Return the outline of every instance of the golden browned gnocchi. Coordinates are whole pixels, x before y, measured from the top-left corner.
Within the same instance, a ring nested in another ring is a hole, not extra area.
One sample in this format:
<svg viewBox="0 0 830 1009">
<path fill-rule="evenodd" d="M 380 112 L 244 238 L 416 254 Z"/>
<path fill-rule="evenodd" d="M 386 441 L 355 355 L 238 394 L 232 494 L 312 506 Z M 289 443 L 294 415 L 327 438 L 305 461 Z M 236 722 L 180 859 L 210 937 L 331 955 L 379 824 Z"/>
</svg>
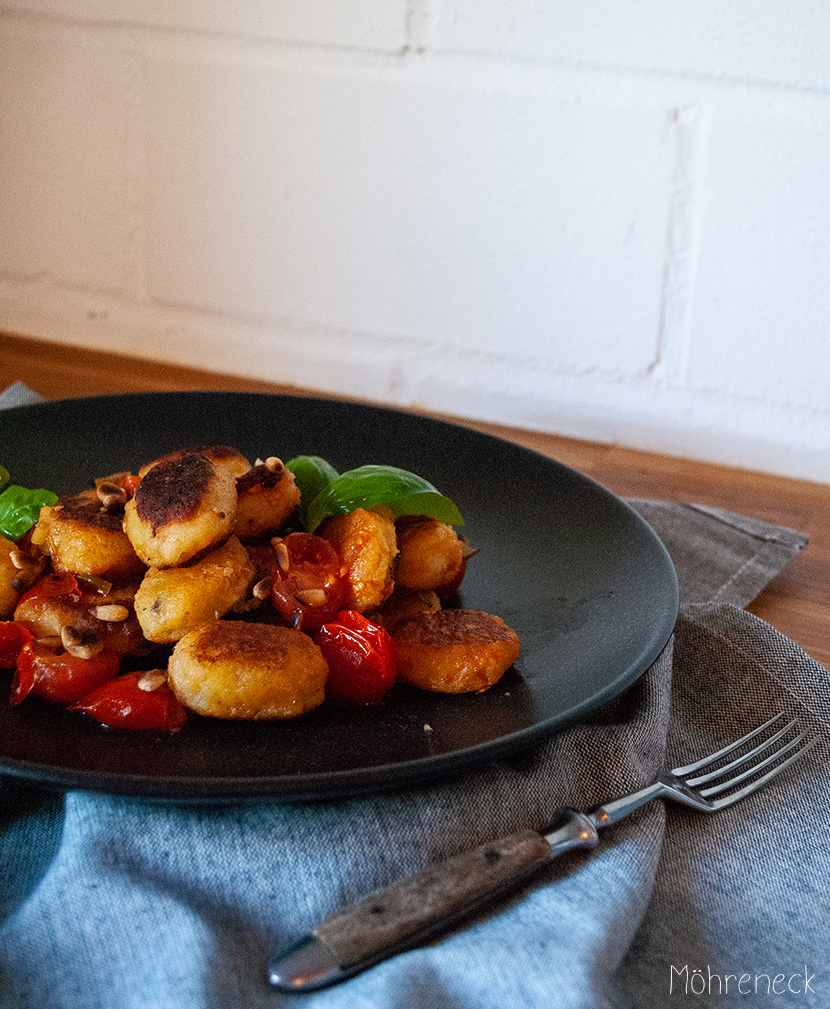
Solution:
<svg viewBox="0 0 830 1009">
<path fill-rule="evenodd" d="M 155 567 L 149 568 L 136 593 L 135 600 L 136 615 L 146 638 L 155 643 L 170 643 L 178 641 L 188 632 L 204 622 L 222 617 L 244 598 L 256 577 L 256 570 L 246 550 L 236 537 L 232 537 L 226 543 L 190 565 L 162 569 Z"/>
<path fill-rule="evenodd" d="M 187 707 L 202 715 L 226 719 L 289 719 L 303 714 L 322 704 L 328 667 L 321 651 L 307 635 L 290 628 L 231 620 L 208 622 L 185 635 L 175 647 L 168 665 L 169 683 L 179 700 Z"/>
<path fill-rule="evenodd" d="M 234 532 L 244 542 L 255 540 L 276 532 L 285 521 L 299 507 L 301 495 L 293 474 L 277 458 L 270 458 L 264 463 L 258 464 L 237 479 L 237 510 Z"/>
<path fill-rule="evenodd" d="M 14 612 L 14 620 L 26 626 L 40 641 L 52 641 L 55 646 L 83 641 L 89 652 L 104 650 L 120 656 L 145 654 L 149 647 L 135 614 L 134 607 L 135 586 L 122 586 L 103 593 L 88 588 L 69 595 L 38 594 L 21 599 Z"/>
<path fill-rule="evenodd" d="M 482 692 L 495 684 L 520 654 L 519 636 L 499 617 L 482 611 L 449 609 L 417 615 L 394 625 L 391 632 L 398 649 L 398 679 L 426 690 L 451 693 Z"/>
<path fill-rule="evenodd" d="M 393 513 L 386 506 L 378 506 L 370 510 L 359 508 L 348 514 L 327 519 L 320 528 L 319 533 L 332 544 L 346 567 L 348 587 L 345 607 L 363 612 L 378 608 L 394 589 L 393 565 L 398 549 Z"/>
<path fill-rule="evenodd" d="M 139 576 L 145 567 L 123 529 L 121 515 L 107 509 L 96 490 L 87 490 L 78 494 L 62 498 L 53 506 L 43 507 L 31 537 L 32 544 L 51 556 L 53 570 L 116 580 L 126 580 Z"/>
<path fill-rule="evenodd" d="M 389 631 L 399 622 L 426 613 L 435 612 L 441 609 L 441 601 L 437 593 L 431 590 L 421 591 L 404 589 L 397 586 L 394 591 L 379 609 L 372 611 L 369 615 L 371 619 Z"/>
<path fill-rule="evenodd" d="M 452 526 L 432 518 L 420 516 L 400 519 L 396 523 L 399 554 L 395 576 L 396 584 L 407 589 L 420 590 L 447 591 L 459 580 L 464 562 L 463 544 Z"/>
<path fill-rule="evenodd" d="M 126 503 L 123 527 L 138 556 L 147 564 L 160 568 L 183 564 L 224 541 L 231 535 L 235 524 L 237 503 L 236 480 L 224 469 L 219 469 L 204 455 L 192 453 L 157 463 L 143 477 L 132 498 Z"/>
</svg>

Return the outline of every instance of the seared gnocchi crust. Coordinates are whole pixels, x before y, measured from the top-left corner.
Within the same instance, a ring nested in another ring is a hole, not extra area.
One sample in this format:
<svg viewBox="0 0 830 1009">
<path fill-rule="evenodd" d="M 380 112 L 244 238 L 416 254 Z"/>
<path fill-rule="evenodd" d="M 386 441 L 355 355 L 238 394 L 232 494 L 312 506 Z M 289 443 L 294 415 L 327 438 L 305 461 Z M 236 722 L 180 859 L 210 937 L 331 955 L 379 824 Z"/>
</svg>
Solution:
<svg viewBox="0 0 830 1009">
<path fill-rule="evenodd" d="M 125 504 L 124 529 L 137 554 L 146 564 L 161 568 L 183 564 L 227 539 L 234 528 L 237 500 L 236 479 L 223 469 L 219 469 L 204 455 L 193 453 L 157 463 L 143 477 L 132 498 Z"/>
<path fill-rule="evenodd" d="M 255 466 L 237 480 L 237 510 L 234 532 L 244 542 L 255 540 L 276 532 L 300 505 L 300 489 L 296 486 L 294 476 L 277 458 Z"/>
<path fill-rule="evenodd" d="M 449 693 L 483 692 L 496 683 L 520 654 L 519 637 L 500 617 L 477 610 L 458 610 L 449 609 L 419 615 L 402 621 L 390 630 L 398 651 L 398 679 L 426 690 Z"/>
<path fill-rule="evenodd" d="M 174 648 L 168 667 L 168 682 L 182 704 L 202 715 L 226 719 L 287 719 L 302 715 L 322 703 L 328 667 L 318 646 L 302 632 L 283 627 L 239 621 L 227 620 L 206 623 L 185 635 Z"/>
<path fill-rule="evenodd" d="M 140 576 L 145 567 L 123 529 L 121 514 L 111 512 L 104 507 L 96 490 L 87 490 L 75 495 L 62 498 L 53 506 L 43 507 L 31 537 L 32 544 L 51 556 L 53 570 L 57 571 L 124 581 Z"/>
<path fill-rule="evenodd" d="M 256 579 L 256 571 L 245 549 L 236 537 L 231 537 L 227 542 L 201 559 L 186 566 L 163 569 L 152 567 L 148 569 L 135 596 L 136 615 L 146 638 L 155 643 L 170 643 L 178 641 L 188 632 L 202 623 L 223 616 L 245 597 L 249 588 Z"/>
<path fill-rule="evenodd" d="M 347 569 L 348 590 L 345 607 L 363 612 L 378 608 L 389 596 L 394 588 L 393 565 L 398 551 L 393 513 L 383 505 L 370 510 L 359 508 L 348 514 L 327 519 L 317 531 L 333 545 Z"/>
<path fill-rule="evenodd" d="M 138 474 L 142 479 L 156 464 L 181 459 L 184 455 L 195 454 L 203 455 L 211 461 L 217 469 L 223 470 L 236 479 L 252 468 L 247 458 L 235 449 L 227 446 L 206 446 L 208 447 L 188 448 L 172 451 L 142 466 Z"/>
</svg>

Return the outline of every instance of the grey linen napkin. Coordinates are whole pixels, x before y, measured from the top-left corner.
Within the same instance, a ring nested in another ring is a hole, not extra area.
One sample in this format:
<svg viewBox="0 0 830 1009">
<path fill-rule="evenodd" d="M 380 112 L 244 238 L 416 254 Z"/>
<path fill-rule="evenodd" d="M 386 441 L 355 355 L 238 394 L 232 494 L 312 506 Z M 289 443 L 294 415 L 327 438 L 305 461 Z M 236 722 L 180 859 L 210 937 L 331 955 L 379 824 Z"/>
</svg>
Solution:
<svg viewBox="0 0 830 1009">
<path fill-rule="evenodd" d="M 594 1009 L 785 1004 L 829 1005 L 827 796 L 830 791 L 829 674 L 786 638 L 742 609 L 807 541 L 802 534 L 714 509 L 666 502 L 634 501 L 675 558 L 682 586 L 682 609 L 673 640 L 649 671 L 620 698 L 535 749 L 447 780 L 369 797 L 302 805 L 263 802 L 235 807 L 177 807 L 77 792 L 59 796 L 6 784 L 0 821 L 0 1006 L 72 1009 L 234 1009 L 281 1006 L 398 1009 L 568 1007 Z M 821 743 L 764 792 L 713 818 L 655 801 L 604 833 L 599 849 L 563 856 L 498 907 L 427 947 L 400 956 L 336 988 L 303 996 L 275 994 L 264 983 L 264 966 L 270 944 L 291 942 L 317 920 L 367 892 L 450 854 L 517 829 L 542 826 L 558 804 L 587 807 L 647 783 L 662 766 L 711 750 L 782 709 L 796 714 Z"/>
</svg>

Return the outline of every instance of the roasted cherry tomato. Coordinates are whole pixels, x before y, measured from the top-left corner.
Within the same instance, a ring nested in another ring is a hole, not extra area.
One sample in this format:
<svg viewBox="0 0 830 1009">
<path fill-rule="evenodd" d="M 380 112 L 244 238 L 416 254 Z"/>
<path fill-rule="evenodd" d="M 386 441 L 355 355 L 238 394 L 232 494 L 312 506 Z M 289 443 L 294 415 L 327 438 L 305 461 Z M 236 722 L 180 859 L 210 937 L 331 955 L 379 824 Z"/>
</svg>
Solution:
<svg viewBox="0 0 830 1009">
<path fill-rule="evenodd" d="M 282 620 L 308 632 L 313 632 L 336 616 L 346 597 L 347 583 L 342 563 L 336 551 L 328 541 L 313 534 L 298 532 L 288 535 L 276 542 L 274 558 L 271 563 L 272 601 Z"/>
<path fill-rule="evenodd" d="M 34 640 L 32 633 L 22 625 L 13 621 L 0 622 L 0 668 L 15 668 L 18 657 L 24 645 L 29 644 Z"/>
<path fill-rule="evenodd" d="M 321 627 L 314 637 L 314 641 L 320 648 L 329 666 L 329 676 L 326 682 L 326 695 L 351 704 L 378 704 L 396 681 L 397 651 L 394 641 L 385 629 L 373 623 L 356 611 L 346 610 L 339 613 L 336 620 Z"/>
<path fill-rule="evenodd" d="M 27 643 L 21 648 L 17 661 L 10 700 L 11 704 L 19 704 L 29 694 L 62 704 L 71 704 L 85 697 L 88 693 L 117 675 L 119 668 L 119 657 L 106 651 L 90 658 L 76 657 L 67 652 L 58 652 L 33 643 Z"/>
<path fill-rule="evenodd" d="M 68 573 L 52 573 L 42 578 L 21 597 L 20 601 L 56 598 L 64 596 L 75 602 L 82 600 L 82 594 L 75 576 Z"/>
<path fill-rule="evenodd" d="M 120 485 L 127 495 L 128 498 L 133 497 L 137 488 L 141 481 L 141 479 L 138 475 L 128 474 L 120 483 Z"/>
<path fill-rule="evenodd" d="M 103 725 L 134 730 L 178 731 L 186 724 L 187 712 L 165 682 L 149 692 L 138 686 L 139 682 L 147 673 L 137 671 L 118 676 L 92 691 L 68 710 L 82 711 L 90 715 Z"/>
</svg>

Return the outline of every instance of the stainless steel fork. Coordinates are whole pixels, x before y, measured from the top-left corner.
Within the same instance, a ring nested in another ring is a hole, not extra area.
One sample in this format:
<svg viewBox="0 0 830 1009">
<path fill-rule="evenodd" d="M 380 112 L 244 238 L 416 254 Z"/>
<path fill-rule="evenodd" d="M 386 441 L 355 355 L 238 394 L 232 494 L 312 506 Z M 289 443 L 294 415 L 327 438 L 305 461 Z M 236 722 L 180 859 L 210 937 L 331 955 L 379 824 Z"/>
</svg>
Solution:
<svg viewBox="0 0 830 1009">
<path fill-rule="evenodd" d="M 573 848 L 591 848 L 599 843 L 599 830 L 617 822 L 657 796 L 673 800 L 710 814 L 722 810 L 757 790 L 807 752 L 817 742 L 796 731 L 796 720 L 783 723 L 780 713 L 740 739 L 699 760 L 661 773 L 652 784 L 631 794 L 606 803 L 586 814 L 566 806 L 559 810 L 552 825 L 541 831 L 524 830 L 452 857 L 416 875 L 375 892 L 321 922 L 289 949 L 276 952 L 269 963 L 269 982 L 283 991 L 303 992 L 337 983 L 429 938 L 514 885 L 558 855 Z"/>
</svg>

